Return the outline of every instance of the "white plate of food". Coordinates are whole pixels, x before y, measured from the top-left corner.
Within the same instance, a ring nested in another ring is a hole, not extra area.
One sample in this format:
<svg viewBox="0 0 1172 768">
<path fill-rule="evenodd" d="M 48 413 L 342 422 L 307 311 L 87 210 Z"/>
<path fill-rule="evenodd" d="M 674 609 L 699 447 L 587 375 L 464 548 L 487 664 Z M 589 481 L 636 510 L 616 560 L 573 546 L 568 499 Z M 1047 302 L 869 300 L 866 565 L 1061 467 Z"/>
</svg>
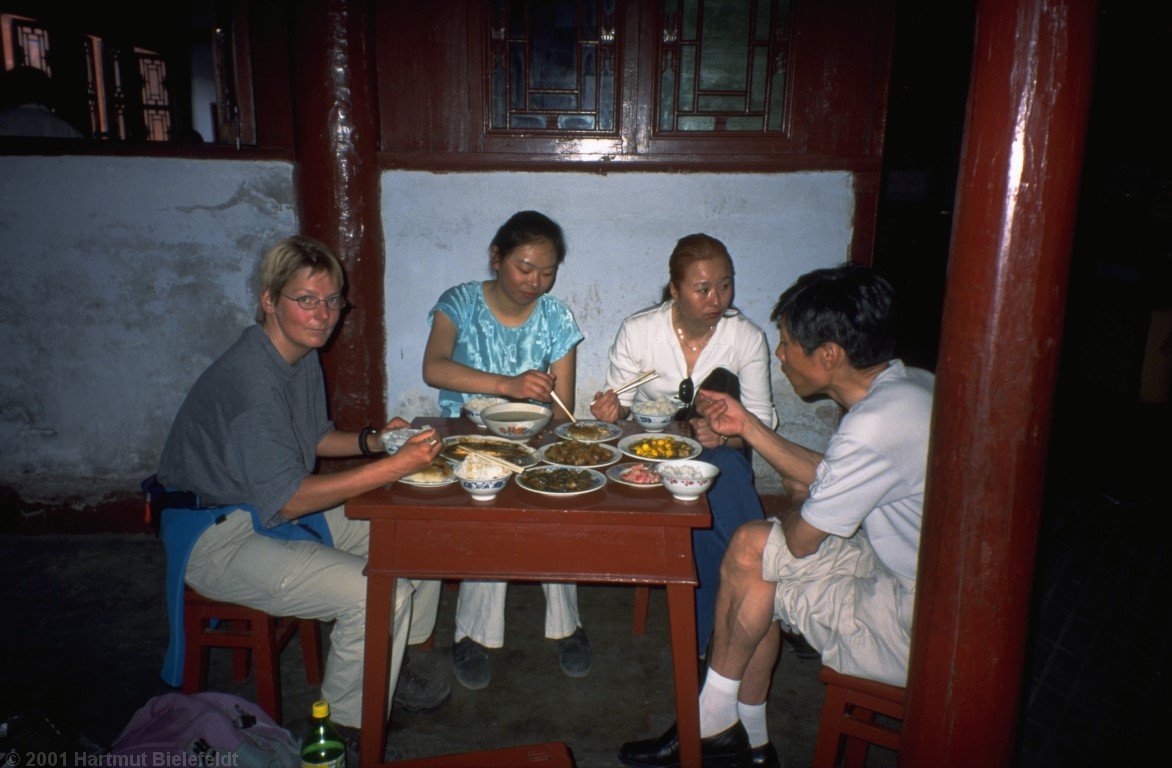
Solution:
<svg viewBox="0 0 1172 768">
<path fill-rule="evenodd" d="M 545 466 L 528 469 L 515 477 L 517 484 L 526 490 L 543 495 L 560 497 L 575 496 L 598 490 L 606 485 L 606 477 L 596 470 L 592 469 Z"/>
<path fill-rule="evenodd" d="M 470 449 L 480 453 L 500 458 L 524 467 L 534 466 L 542 461 L 535 450 L 516 441 L 489 435 L 461 435 L 444 438 L 444 446 L 439 454 L 453 463 L 460 463 L 469 455 L 466 449 Z"/>
<path fill-rule="evenodd" d="M 447 486 L 457 482 L 453 465 L 442 457 L 437 455 L 429 465 L 422 469 L 401 478 L 399 482 L 405 485 L 423 488 L 430 488 Z"/>
<path fill-rule="evenodd" d="M 564 440 L 574 440 L 589 443 L 598 443 L 610 441 L 622 436 L 622 429 L 616 425 L 605 421 L 581 420 L 575 422 L 563 423 L 554 428 L 555 434 Z"/>
<path fill-rule="evenodd" d="M 537 451 L 542 460 L 551 465 L 574 468 L 601 468 L 613 464 L 622 458 L 622 454 L 616 447 L 603 443 L 590 443 L 573 440 L 565 440 L 545 445 Z"/>
<path fill-rule="evenodd" d="M 609 467 L 606 472 L 608 480 L 624 485 L 637 488 L 657 488 L 662 487 L 661 479 L 656 467 L 656 463 L 649 461 L 619 463 Z"/>
<path fill-rule="evenodd" d="M 636 460 L 653 461 L 694 458 L 701 452 L 702 446 L 693 439 L 685 437 L 660 433 L 642 433 L 626 437 L 618 443 L 619 450 L 624 454 Z"/>
</svg>

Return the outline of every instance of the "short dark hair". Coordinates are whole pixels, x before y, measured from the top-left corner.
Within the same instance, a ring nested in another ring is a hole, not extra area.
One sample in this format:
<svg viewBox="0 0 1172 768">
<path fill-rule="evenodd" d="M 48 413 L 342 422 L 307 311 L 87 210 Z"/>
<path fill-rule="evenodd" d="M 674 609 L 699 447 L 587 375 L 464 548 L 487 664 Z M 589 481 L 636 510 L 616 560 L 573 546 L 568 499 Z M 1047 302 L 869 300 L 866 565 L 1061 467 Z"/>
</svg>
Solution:
<svg viewBox="0 0 1172 768">
<path fill-rule="evenodd" d="M 844 350 L 851 365 L 856 368 L 864 368 L 889 361 L 894 356 L 895 336 L 894 292 L 890 284 L 870 268 L 849 264 L 840 267 L 815 270 L 803 275 L 781 295 L 771 315 L 771 320 L 808 354 L 827 342 L 833 342 Z"/>
<path fill-rule="evenodd" d="M 549 241 L 554 247 L 558 264 L 562 263 L 566 254 L 566 245 L 564 235 L 560 225 L 540 212 L 529 210 L 515 213 L 498 229 L 490 245 L 490 256 L 503 258 L 518 247 L 544 239 Z"/>
</svg>

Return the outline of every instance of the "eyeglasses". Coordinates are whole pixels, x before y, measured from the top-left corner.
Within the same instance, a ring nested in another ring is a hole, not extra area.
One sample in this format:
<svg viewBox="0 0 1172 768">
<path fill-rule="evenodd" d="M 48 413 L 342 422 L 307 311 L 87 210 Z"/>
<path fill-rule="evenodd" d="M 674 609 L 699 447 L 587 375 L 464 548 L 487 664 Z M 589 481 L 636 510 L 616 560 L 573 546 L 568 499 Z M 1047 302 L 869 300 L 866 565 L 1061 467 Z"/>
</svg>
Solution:
<svg viewBox="0 0 1172 768">
<path fill-rule="evenodd" d="M 311 295 L 305 295 L 298 297 L 292 297 L 284 294 L 280 294 L 285 298 L 295 302 L 304 310 L 313 311 L 324 301 L 328 310 L 332 312 L 346 309 L 350 306 L 344 297 L 337 295 L 321 299 Z"/>
</svg>

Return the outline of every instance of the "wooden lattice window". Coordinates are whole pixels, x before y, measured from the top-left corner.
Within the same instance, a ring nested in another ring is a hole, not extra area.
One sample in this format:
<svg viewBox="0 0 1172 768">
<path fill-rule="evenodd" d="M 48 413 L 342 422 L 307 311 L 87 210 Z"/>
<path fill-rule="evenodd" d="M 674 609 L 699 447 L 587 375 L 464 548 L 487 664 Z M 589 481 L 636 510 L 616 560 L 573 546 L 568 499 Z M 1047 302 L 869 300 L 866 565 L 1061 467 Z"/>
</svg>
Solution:
<svg viewBox="0 0 1172 768">
<path fill-rule="evenodd" d="M 787 44 L 789 36 L 789 0 L 662 0 L 662 35 L 657 58 L 659 65 L 656 100 L 656 133 L 661 134 L 704 132 L 708 133 L 735 132 L 782 133 L 785 126 Z"/>
<path fill-rule="evenodd" d="M 138 66 L 142 84 L 142 102 L 143 118 L 149 141 L 165 141 L 169 139 L 174 121 L 167 81 L 167 67 L 163 58 L 152 52 L 137 48 L 135 52 L 138 60 Z"/>
<path fill-rule="evenodd" d="M 618 117 L 620 59 L 616 13 L 617 0 L 493 0 L 489 48 L 488 119 L 489 130 L 591 134 L 614 134 Z"/>
</svg>

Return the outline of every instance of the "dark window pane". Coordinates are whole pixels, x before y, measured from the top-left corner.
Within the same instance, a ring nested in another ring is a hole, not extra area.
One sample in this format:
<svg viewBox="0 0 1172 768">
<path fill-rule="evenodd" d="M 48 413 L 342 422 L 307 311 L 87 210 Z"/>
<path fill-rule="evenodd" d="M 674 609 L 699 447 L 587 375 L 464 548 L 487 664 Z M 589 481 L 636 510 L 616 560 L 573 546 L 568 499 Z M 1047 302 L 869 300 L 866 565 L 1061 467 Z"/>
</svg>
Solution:
<svg viewBox="0 0 1172 768">
<path fill-rule="evenodd" d="M 571 93 L 534 93 L 531 97 L 530 108 L 545 111 L 559 111 L 578 110 L 576 95 Z"/>
<path fill-rule="evenodd" d="M 580 114 L 578 115 L 565 115 L 559 116 L 557 121 L 559 129 L 576 131 L 591 130 L 595 128 L 595 119 L 593 115 L 589 114 Z"/>
<path fill-rule="evenodd" d="M 533 131 L 576 131 L 613 132 L 617 122 L 619 83 L 617 61 L 617 0 L 494 0 L 488 32 L 491 61 L 489 87 L 490 130 L 506 128 Z"/>
<path fill-rule="evenodd" d="M 786 61 L 790 22 L 788 0 L 661 0 L 663 28 L 657 39 L 657 59 L 660 63 L 656 131 L 781 131 L 785 122 L 782 112 L 785 104 Z"/>
<path fill-rule="evenodd" d="M 743 90 L 746 86 L 745 80 L 749 26 L 750 0 L 706 0 L 703 31 L 700 47 L 701 52 L 700 89 Z"/>
</svg>

